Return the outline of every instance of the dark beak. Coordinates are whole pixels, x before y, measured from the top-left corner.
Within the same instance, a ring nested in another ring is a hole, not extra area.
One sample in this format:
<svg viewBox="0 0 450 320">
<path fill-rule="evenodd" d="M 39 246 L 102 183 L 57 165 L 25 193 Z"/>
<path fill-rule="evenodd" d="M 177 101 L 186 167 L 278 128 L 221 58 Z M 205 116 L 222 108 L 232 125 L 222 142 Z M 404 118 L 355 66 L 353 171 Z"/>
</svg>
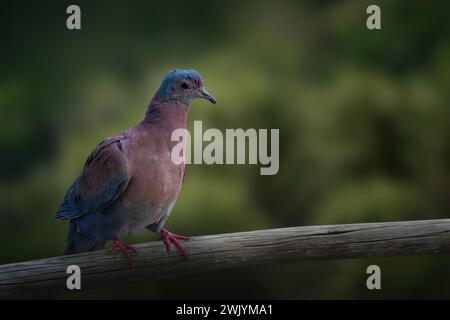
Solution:
<svg viewBox="0 0 450 320">
<path fill-rule="evenodd" d="M 209 101 L 214 104 L 216 104 L 216 99 L 206 91 L 207 90 L 203 88 L 200 92 L 200 96 L 205 99 Z"/>
</svg>

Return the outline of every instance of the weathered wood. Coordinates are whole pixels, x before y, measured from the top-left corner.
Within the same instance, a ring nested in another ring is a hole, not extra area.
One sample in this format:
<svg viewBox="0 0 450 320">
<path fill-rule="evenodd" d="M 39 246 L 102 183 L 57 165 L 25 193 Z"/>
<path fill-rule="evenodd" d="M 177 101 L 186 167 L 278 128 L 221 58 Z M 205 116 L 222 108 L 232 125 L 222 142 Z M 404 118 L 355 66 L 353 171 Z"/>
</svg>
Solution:
<svg viewBox="0 0 450 320">
<path fill-rule="evenodd" d="M 9 264 L 0 266 L 0 298 L 27 297 L 25 298 L 51 296 L 57 293 L 66 291 L 67 267 L 74 264 L 80 266 L 82 273 L 82 291 L 113 284 L 129 283 L 137 280 L 176 276 L 235 267 L 261 264 L 295 262 L 322 259 L 356 258 L 376 256 L 400 256 L 450 253 L 450 219 L 437 220 L 412 221 L 295 227 L 194 237 L 192 241 L 184 243 L 189 258 L 185 259 L 173 250 L 168 256 L 163 245 L 159 240 L 137 245 L 138 255 L 133 257 L 134 267 L 129 268 L 123 256 L 113 257 L 109 250 Z"/>
</svg>

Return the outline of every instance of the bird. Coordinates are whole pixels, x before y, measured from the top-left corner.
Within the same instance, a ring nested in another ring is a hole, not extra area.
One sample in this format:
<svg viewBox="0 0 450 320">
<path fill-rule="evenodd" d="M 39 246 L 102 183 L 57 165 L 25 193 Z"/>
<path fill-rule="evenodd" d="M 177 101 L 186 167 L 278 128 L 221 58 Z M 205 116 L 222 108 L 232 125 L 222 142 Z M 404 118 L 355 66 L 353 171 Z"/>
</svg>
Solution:
<svg viewBox="0 0 450 320">
<path fill-rule="evenodd" d="M 147 108 L 143 120 L 133 127 L 107 138 L 99 143 L 87 158 L 81 172 L 68 189 L 56 213 L 55 220 L 68 220 L 69 224 L 64 251 L 65 255 L 104 249 L 106 242 L 113 240 L 112 253 L 122 252 L 128 263 L 132 267 L 131 253 L 137 254 L 136 248 L 121 241 L 119 237 L 148 230 L 157 233 L 163 241 L 169 254 L 171 243 L 186 258 L 186 252 L 179 241 L 188 241 L 192 238 L 175 234 L 163 227 L 171 212 L 184 181 L 185 164 L 171 160 L 171 150 L 178 142 L 170 140 L 173 130 L 187 128 L 187 116 L 190 103 L 197 98 L 205 99 L 215 105 L 217 100 L 205 88 L 202 76 L 196 70 L 174 69 L 165 76 Z"/>
</svg>

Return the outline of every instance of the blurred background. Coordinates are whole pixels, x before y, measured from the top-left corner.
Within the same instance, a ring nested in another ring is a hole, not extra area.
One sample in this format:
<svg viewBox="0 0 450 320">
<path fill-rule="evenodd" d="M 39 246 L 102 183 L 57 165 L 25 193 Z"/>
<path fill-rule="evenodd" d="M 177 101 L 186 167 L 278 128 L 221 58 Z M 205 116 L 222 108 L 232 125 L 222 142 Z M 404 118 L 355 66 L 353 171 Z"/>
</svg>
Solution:
<svg viewBox="0 0 450 320">
<path fill-rule="evenodd" d="M 54 221 L 55 212 L 66 190 L 80 171 L 87 156 L 99 141 L 140 121 L 163 76 L 172 68 L 194 68 L 204 76 L 207 89 L 218 99 L 217 108 L 211 108 L 205 101 L 195 101 L 190 109 L 189 126 L 202 119 L 204 128 L 280 128 L 280 170 L 276 176 L 260 176 L 258 166 L 190 165 L 178 200 L 167 225 L 170 230 L 184 235 L 199 235 L 304 225 L 449 218 L 450 194 L 450 1 L 260 1 L 138 1 L 103 1 L 23 1 L 3 3 L 0 8 L 0 197 L 0 264 L 60 255 L 64 245 L 67 223 Z M 450 298 L 450 256 L 437 256 L 339 260 L 251 267 L 174 279 L 154 280 L 80 295 L 88 298 Z M 382 290 L 374 292 L 365 289 L 366 267 L 376 263 L 382 268 Z M 79 4 L 82 14 L 82 31 L 66 30 L 66 9 L 69 4 Z M 366 27 L 366 7 L 376 3 L 381 7 L 382 31 L 369 31 Z M 146 232 L 124 240 L 134 243 L 158 239 L 155 235 Z"/>
</svg>

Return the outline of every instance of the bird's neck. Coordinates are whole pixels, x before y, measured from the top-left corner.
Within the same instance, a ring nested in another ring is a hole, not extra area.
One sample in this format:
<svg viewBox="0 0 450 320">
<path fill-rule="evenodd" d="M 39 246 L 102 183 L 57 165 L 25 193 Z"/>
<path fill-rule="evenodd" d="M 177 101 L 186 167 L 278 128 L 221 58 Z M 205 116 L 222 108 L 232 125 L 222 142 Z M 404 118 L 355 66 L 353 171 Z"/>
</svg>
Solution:
<svg viewBox="0 0 450 320">
<path fill-rule="evenodd" d="M 163 82 L 157 92 L 156 92 L 154 97 L 152 101 L 165 102 L 177 101 L 188 106 L 190 103 L 192 98 L 187 95 L 183 94 L 178 94 L 172 91 L 167 83 Z"/>
<path fill-rule="evenodd" d="M 145 114 L 144 120 L 142 122 L 143 125 L 160 126 L 170 130 L 174 130 L 178 128 L 186 128 L 188 105 L 176 100 L 164 101 L 160 101 L 156 96 L 150 103 Z"/>
</svg>

